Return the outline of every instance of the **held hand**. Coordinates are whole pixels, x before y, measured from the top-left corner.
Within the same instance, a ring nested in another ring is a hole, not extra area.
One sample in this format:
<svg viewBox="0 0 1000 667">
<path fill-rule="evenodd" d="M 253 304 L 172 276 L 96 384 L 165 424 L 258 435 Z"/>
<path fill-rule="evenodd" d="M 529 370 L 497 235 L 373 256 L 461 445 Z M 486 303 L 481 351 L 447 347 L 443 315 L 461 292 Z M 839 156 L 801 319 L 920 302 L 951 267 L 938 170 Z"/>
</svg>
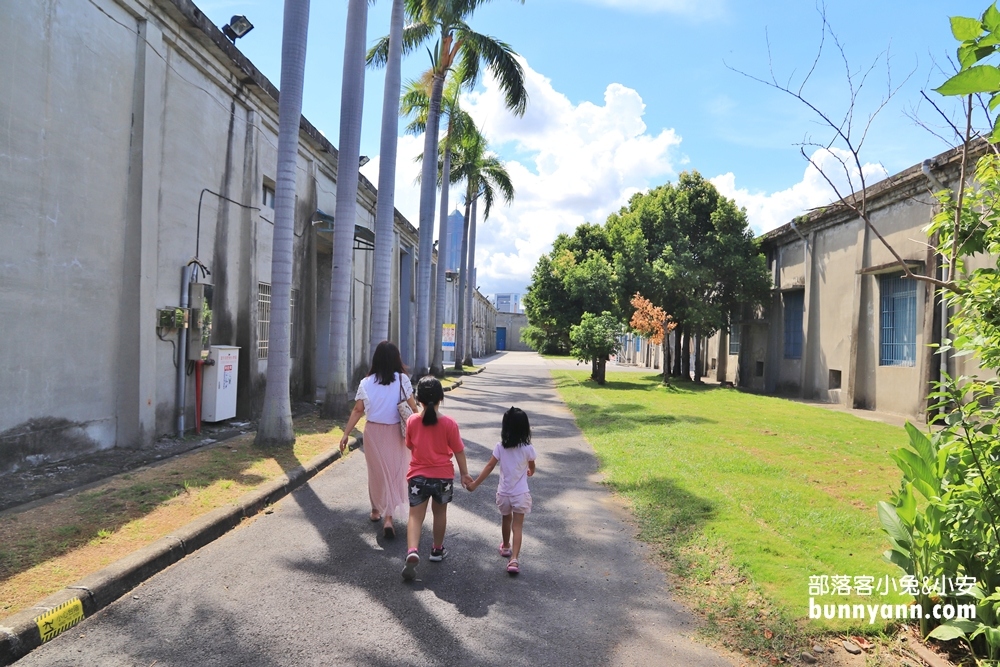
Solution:
<svg viewBox="0 0 1000 667">
<path fill-rule="evenodd" d="M 462 483 L 465 488 L 469 491 L 474 491 L 475 485 L 473 478 L 468 474 L 464 474 L 466 475 L 462 475 Z"/>
</svg>

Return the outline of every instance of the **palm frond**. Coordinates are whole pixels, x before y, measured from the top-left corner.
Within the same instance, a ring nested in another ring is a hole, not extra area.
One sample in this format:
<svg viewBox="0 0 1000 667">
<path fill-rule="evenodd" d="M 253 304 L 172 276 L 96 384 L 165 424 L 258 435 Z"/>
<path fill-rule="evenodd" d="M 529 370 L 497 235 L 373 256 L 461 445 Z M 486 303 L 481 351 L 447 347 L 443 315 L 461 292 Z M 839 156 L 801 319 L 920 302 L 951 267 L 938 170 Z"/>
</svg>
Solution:
<svg viewBox="0 0 1000 667">
<path fill-rule="evenodd" d="M 492 72 L 504 94 L 506 106 L 517 115 L 523 115 L 527 105 L 528 97 L 525 85 L 523 68 L 516 58 L 518 54 L 507 43 L 474 31 L 463 25 L 460 31 L 456 31 L 463 46 L 462 62 L 466 67 L 478 69 L 480 62 Z M 475 66 L 472 61 L 476 61 Z"/>
</svg>

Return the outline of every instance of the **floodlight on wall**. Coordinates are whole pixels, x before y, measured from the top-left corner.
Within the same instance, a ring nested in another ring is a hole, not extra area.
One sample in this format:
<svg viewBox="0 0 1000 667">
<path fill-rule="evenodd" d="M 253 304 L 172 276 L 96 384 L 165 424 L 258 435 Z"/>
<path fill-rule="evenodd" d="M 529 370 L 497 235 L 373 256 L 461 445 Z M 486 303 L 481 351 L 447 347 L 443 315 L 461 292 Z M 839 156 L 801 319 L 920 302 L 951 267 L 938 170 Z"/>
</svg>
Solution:
<svg viewBox="0 0 1000 667">
<path fill-rule="evenodd" d="M 237 16 L 232 16 L 230 23 L 221 28 L 222 32 L 233 42 L 244 36 L 254 28 L 253 24 L 242 14 Z"/>
<path fill-rule="evenodd" d="M 359 168 L 360 168 L 366 165 L 370 160 L 371 159 L 367 156 L 363 155 L 359 157 Z"/>
</svg>

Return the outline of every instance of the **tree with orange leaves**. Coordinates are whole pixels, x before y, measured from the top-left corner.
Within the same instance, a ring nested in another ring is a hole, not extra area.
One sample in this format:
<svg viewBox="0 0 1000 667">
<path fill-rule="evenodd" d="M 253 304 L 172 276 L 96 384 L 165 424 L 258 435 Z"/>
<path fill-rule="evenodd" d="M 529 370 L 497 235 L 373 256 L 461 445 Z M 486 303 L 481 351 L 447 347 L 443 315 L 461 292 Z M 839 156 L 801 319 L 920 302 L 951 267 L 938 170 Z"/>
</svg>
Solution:
<svg viewBox="0 0 1000 667">
<path fill-rule="evenodd" d="M 641 335 L 648 337 L 653 344 L 658 345 L 662 344 L 665 334 L 671 331 L 676 327 L 676 323 L 671 318 L 662 308 L 653 305 L 651 301 L 645 298 L 638 291 L 632 298 L 630 303 L 635 309 L 630 322 L 631 328 Z"/>
</svg>

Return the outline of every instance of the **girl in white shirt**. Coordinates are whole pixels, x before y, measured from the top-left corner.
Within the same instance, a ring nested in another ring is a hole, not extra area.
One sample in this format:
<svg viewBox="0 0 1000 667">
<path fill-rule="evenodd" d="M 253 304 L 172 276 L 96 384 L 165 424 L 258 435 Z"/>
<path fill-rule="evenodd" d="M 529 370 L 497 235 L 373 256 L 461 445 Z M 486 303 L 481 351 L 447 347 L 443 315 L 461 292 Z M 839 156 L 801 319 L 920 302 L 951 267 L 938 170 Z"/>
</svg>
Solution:
<svg viewBox="0 0 1000 667">
<path fill-rule="evenodd" d="M 511 407 L 503 416 L 500 442 L 494 447 L 491 458 L 475 481 L 467 486 L 469 491 L 475 490 L 490 474 L 499 462 L 500 476 L 496 497 L 496 504 L 502 516 L 501 530 L 503 538 L 498 550 L 502 557 L 509 559 L 505 570 L 513 576 L 520 572 L 519 556 L 522 540 L 523 517 L 531 511 L 532 501 L 527 478 L 534 474 L 536 453 L 531 443 L 530 425 L 526 413 L 517 407 Z"/>
<path fill-rule="evenodd" d="M 386 539 L 395 537 L 393 515 L 398 511 L 408 512 L 407 474 L 411 455 L 405 445 L 400 426 L 400 417 L 397 405 L 405 400 L 413 410 L 417 409 L 410 381 L 406 374 L 398 348 L 390 341 L 383 341 L 376 346 L 369 374 L 360 382 L 356 396 L 356 402 L 345 427 L 340 446 L 342 454 L 347 445 L 348 436 L 362 416 L 366 416 L 363 448 L 367 469 L 372 522 L 383 521 L 383 534 Z"/>
</svg>

